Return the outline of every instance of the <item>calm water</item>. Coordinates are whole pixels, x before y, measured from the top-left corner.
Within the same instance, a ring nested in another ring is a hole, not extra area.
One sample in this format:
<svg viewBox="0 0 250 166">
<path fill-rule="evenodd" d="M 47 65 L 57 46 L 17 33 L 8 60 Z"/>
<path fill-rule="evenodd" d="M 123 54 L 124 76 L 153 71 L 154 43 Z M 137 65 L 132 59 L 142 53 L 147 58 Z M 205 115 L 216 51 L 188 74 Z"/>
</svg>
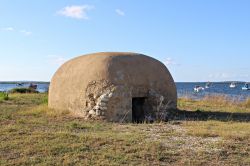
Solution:
<svg viewBox="0 0 250 166">
<path fill-rule="evenodd" d="M 237 84 L 236 88 L 229 88 L 229 84 L 231 83 L 212 83 L 211 87 L 203 91 L 198 93 L 194 93 L 192 89 L 196 86 L 194 85 L 199 85 L 203 87 L 205 87 L 206 82 L 200 83 L 196 82 L 190 83 L 192 82 L 186 83 L 177 82 L 176 84 L 177 88 L 178 97 L 187 97 L 195 99 L 199 99 L 205 97 L 205 96 L 216 95 L 224 95 L 231 98 L 235 100 L 245 100 L 246 98 L 250 98 L 250 90 L 246 91 L 241 90 L 241 87 L 245 84 L 243 83 L 237 83 L 236 86 Z M 6 84 L 0 83 L 0 91 L 3 91 L 10 90 L 10 89 L 18 87 L 16 84 Z M 37 90 L 40 92 L 46 92 L 48 89 L 49 84 L 42 83 L 44 84 L 37 84 L 38 86 Z M 23 87 L 28 87 L 29 85 L 29 83 L 27 83 L 22 86 Z"/>
<path fill-rule="evenodd" d="M 250 98 L 250 90 L 246 91 L 244 91 L 241 89 L 244 84 L 245 83 L 237 83 L 235 88 L 231 88 L 229 87 L 230 83 L 212 83 L 212 85 L 207 89 L 203 89 L 205 90 L 198 93 L 193 92 L 193 88 L 197 85 L 204 87 L 205 87 L 206 83 L 205 82 L 201 83 L 195 82 L 184 83 L 178 82 L 180 83 L 176 83 L 177 89 L 178 97 L 186 97 L 195 99 L 199 99 L 204 97 L 207 96 L 221 95 L 229 97 L 232 99 L 236 100 L 240 100 L 240 101 Z"/>
<path fill-rule="evenodd" d="M 19 86 L 16 84 L 15 83 L 11 84 L 0 83 L 0 91 L 6 91 L 10 90 L 14 88 L 21 87 L 29 87 L 30 83 L 25 83 L 21 86 Z M 46 92 L 48 90 L 49 84 L 45 83 L 41 83 L 43 84 L 37 84 L 37 90 L 40 92 Z"/>
</svg>

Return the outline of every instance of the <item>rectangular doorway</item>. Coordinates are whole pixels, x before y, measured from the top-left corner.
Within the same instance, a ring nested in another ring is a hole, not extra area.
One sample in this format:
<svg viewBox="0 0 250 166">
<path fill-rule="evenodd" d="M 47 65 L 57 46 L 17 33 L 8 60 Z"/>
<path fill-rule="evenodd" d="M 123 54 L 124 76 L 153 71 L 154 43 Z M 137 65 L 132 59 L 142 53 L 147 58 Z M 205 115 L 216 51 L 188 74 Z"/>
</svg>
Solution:
<svg viewBox="0 0 250 166">
<path fill-rule="evenodd" d="M 143 106 L 146 98 L 144 97 L 134 97 L 136 98 L 132 98 L 132 122 L 135 123 L 140 123 L 144 122 L 145 118 L 145 114 Z"/>
</svg>

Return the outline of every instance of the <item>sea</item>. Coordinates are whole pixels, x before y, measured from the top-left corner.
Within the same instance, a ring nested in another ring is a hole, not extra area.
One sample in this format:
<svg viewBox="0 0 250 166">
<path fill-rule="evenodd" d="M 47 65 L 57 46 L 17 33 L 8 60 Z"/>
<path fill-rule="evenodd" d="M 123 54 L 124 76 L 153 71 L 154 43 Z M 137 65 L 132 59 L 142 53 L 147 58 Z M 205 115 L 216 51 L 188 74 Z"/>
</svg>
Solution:
<svg viewBox="0 0 250 166">
<path fill-rule="evenodd" d="M 245 91 L 241 89 L 244 85 L 245 83 L 244 82 L 240 82 L 236 83 L 236 87 L 234 88 L 229 88 L 230 82 L 210 82 L 211 86 L 209 88 L 205 88 L 206 82 L 176 82 L 177 92 L 178 98 L 182 98 L 182 97 L 194 99 L 201 99 L 208 96 L 223 96 L 233 100 L 243 101 L 249 98 L 250 98 L 250 90 L 245 90 Z M 22 85 L 21 86 L 16 83 L 1 83 L 0 81 L 0 91 L 6 91 L 19 87 L 28 87 L 30 84 L 30 82 L 26 82 Z M 42 93 L 47 92 L 49 87 L 49 83 L 34 83 L 38 85 L 37 90 Z M 197 93 L 193 89 L 196 85 L 204 87 L 205 89 Z"/>
<path fill-rule="evenodd" d="M 197 99 L 201 99 L 205 97 L 214 96 L 223 96 L 229 99 L 231 99 L 235 101 L 243 101 L 247 99 L 250 99 L 250 90 L 242 90 L 242 88 L 245 84 L 245 82 L 240 82 L 236 83 L 236 87 L 235 88 L 231 88 L 228 86 L 232 83 L 230 82 L 210 82 L 210 87 L 205 89 L 206 82 L 177 82 L 176 85 L 178 98 L 184 97 L 188 98 Z M 197 93 L 198 92 L 194 92 L 194 88 L 195 86 L 199 86 L 204 87 L 204 89 Z"/>
<path fill-rule="evenodd" d="M 19 85 L 17 81 L 17 83 L 14 82 L 10 83 L 3 82 L 1 83 L 0 81 L 0 92 L 5 92 L 10 90 L 14 88 L 22 88 L 29 87 L 30 83 L 36 84 L 37 86 L 37 91 L 42 93 L 47 92 L 49 87 L 49 83 L 43 83 L 29 82 L 25 82 L 21 84 L 23 85 Z"/>
</svg>

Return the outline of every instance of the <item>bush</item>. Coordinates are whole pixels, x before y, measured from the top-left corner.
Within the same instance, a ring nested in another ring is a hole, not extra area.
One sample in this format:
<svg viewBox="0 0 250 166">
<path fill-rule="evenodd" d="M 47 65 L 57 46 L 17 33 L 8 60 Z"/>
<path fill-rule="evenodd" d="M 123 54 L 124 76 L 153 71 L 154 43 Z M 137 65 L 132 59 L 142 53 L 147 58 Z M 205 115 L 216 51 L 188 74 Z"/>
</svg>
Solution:
<svg viewBox="0 0 250 166">
<path fill-rule="evenodd" d="M 12 89 L 8 92 L 13 93 L 37 93 L 39 92 L 34 89 L 30 88 L 14 88 Z"/>
<path fill-rule="evenodd" d="M 0 92 L 0 101 L 3 100 L 8 100 L 9 98 L 8 93 L 2 92 Z"/>
</svg>

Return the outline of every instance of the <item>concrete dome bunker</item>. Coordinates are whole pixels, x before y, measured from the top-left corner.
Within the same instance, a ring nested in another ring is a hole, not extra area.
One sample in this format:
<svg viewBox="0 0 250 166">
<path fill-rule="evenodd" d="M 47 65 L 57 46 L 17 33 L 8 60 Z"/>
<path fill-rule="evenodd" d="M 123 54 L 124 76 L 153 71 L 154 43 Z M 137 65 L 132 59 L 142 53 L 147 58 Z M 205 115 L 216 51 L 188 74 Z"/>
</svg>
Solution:
<svg viewBox="0 0 250 166">
<path fill-rule="evenodd" d="M 76 115 L 89 119 L 105 119 L 109 121 L 120 122 L 135 122 L 161 120 L 165 120 L 167 114 L 170 109 L 175 109 L 177 104 L 177 96 L 175 84 L 173 79 L 167 68 L 159 61 L 146 55 L 134 53 L 112 52 L 104 52 L 80 56 L 69 61 L 62 65 L 57 71 L 52 78 L 49 90 L 49 107 L 55 109 L 64 110 L 68 110 Z"/>
</svg>

